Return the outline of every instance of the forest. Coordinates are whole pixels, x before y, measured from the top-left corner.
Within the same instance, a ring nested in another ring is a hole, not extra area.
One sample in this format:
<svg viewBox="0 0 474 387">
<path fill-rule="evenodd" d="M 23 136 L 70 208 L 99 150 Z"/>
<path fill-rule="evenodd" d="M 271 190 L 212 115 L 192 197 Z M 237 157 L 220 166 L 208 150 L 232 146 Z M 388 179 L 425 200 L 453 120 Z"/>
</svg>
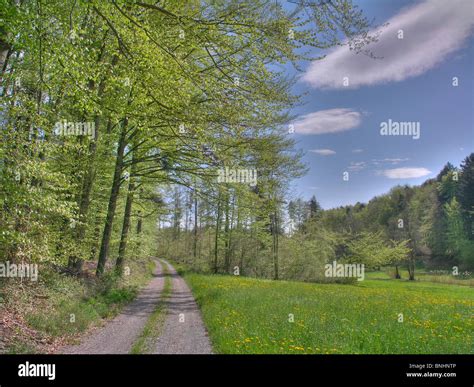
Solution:
<svg viewBox="0 0 474 387">
<path fill-rule="evenodd" d="M 324 275 L 324 265 L 333 261 L 363 263 L 367 269 L 377 270 L 383 267 L 393 267 L 393 277 L 400 278 L 399 267 L 407 268 L 410 281 L 415 279 L 416 266 L 433 271 L 444 270 L 468 278 L 474 266 L 474 245 L 472 228 L 474 199 L 474 154 L 470 154 L 458 168 L 448 162 L 435 178 L 427 180 L 420 186 L 395 186 L 387 194 L 375 197 L 368 202 L 323 211 L 314 195 L 309 201 L 281 196 L 272 212 L 265 214 L 266 207 L 255 207 L 248 213 L 237 204 L 242 203 L 237 190 L 230 186 L 226 197 L 213 203 L 208 200 L 193 199 L 192 191 L 175 188 L 168 203 L 169 212 L 161 215 L 158 245 L 163 256 L 170 256 L 192 265 L 198 270 L 210 272 L 231 274 L 237 269 L 240 275 L 278 279 L 292 279 L 308 281 L 327 281 Z M 250 187 L 248 191 L 256 197 L 251 203 L 257 203 L 261 195 Z"/>
<path fill-rule="evenodd" d="M 167 259 L 195 273 L 323 283 L 333 282 L 354 284 L 355 279 L 326 278 L 324 266 L 335 262 L 363 264 L 368 271 L 389 271 L 391 278 L 416 281 L 419 269 L 470 279 L 474 264 L 474 154 L 468 155 L 458 167 L 448 162 L 438 175 L 419 186 L 399 185 L 367 202 L 323 210 L 316 197 L 292 195 L 290 185 L 309 170 L 292 134 L 293 109 L 301 104 L 301 96 L 294 93 L 295 78 L 288 76 L 285 67 L 299 70 L 304 61 L 325 60 L 318 54 L 347 40 L 352 50 L 365 52 L 365 45 L 378 39 L 370 34 L 371 23 L 352 1 L 289 1 L 290 6 L 267 0 L 244 1 L 0 0 L 0 264 L 38 264 L 38 283 L 0 279 L 0 314 L 9 315 L 10 326 L 24 326 L 21 335 L 34 336 L 35 345 L 45 337 L 84 331 L 94 319 L 108 317 L 134 298 L 151 275 L 150 256 Z M 8 342 L 13 352 L 27 352 L 33 349 Z M 32 328 L 45 334 L 38 339 Z M 30 310 L 37 301 L 44 307 Z"/>
<path fill-rule="evenodd" d="M 298 5 L 293 13 L 272 2 L 211 2 L 204 7 L 198 2 L 169 1 L 165 7 L 151 3 L 124 1 L 1 1 L 1 30 L 2 108 L 0 257 L 11 262 L 39 262 L 67 268 L 71 272 L 79 273 L 85 261 L 97 262 L 96 275 L 101 276 L 109 266 L 121 273 L 127 258 L 137 250 L 147 257 L 156 246 L 155 221 L 167 211 L 167 194 L 179 201 L 175 186 L 192 194 L 196 217 L 204 224 L 211 217 L 219 231 L 214 239 L 214 261 L 223 250 L 226 269 L 230 261 L 230 205 L 239 210 L 239 227 L 251 228 L 255 246 L 266 244 L 272 227 L 274 238 L 280 228 L 279 212 L 287 182 L 303 172 L 299 153 L 292 148 L 293 140 L 287 134 L 291 107 L 299 102 L 289 89 L 293 83 L 277 65 L 295 64 L 307 57 L 304 47 L 329 47 L 338 43 L 340 30 L 360 44 L 356 36 L 369 25 L 357 8 L 340 5 L 334 9 Z M 253 188 L 218 183 L 219 170 L 225 168 L 258 170 L 258 184 Z M 308 25 L 311 21 L 324 29 L 329 22 L 334 29 L 318 36 Z M 175 234 L 182 228 L 179 212 L 174 211 Z M 207 200 L 207 212 L 198 216 L 200 198 Z M 337 27 L 342 14 L 352 22 Z"/>
</svg>

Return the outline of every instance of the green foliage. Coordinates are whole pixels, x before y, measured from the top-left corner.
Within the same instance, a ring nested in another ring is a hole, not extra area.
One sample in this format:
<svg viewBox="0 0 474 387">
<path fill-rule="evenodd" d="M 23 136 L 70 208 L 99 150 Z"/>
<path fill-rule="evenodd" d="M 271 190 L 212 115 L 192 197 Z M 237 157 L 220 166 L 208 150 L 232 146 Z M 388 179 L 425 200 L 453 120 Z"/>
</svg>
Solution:
<svg viewBox="0 0 474 387">
<path fill-rule="evenodd" d="M 322 266 L 333 259 L 357 260 L 371 267 L 403 262 L 408 254 L 412 267 L 423 256 L 438 255 L 444 264 L 455 262 L 472 265 L 472 260 L 473 154 L 466 159 L 459 171 L 459 184 L 454 183 L 455 168 L 448 164 L 437 179 L 419 187 L 398 187 L 368 203 L 323 211 L 316 198 L 289 200 L 290 181 L 305 174 L 302 153 L 294 150 L 295 140 L 286 135 L 291 109 L 301 101 L 293 92 L 296 79 L 289 79 L 281 68 L 291 64 L 297 68 L 309 57 L 309 48 L 326 49 L 337 46 L 347 37 L 350 47 L 358 51 L 374 38 L 366 34 L 371 25 L 350 0 L 332 3 L 306 2 L 292 10 L 274 1 L 169 1 L 157 5 L 148 2 L 52 0 L 45 2 L 0 0 L 0 51 L 6 59 L 0 91 L 0 261 L 37 262 L 71 274 L 89 273 L 94 266 L 101 277 L 86 298 L 82 311 L 74 297 L 56 302 L 57 314 L 51 313 L 51 329 L 41 311 L 30 316 L 30 323 L 53 334 L 70 329 L 63 319 L 71 312 L 78 315 L 79 327 L 131 299 L 135 288 L 118 286 L 124 279 L 113 273 L 133 265 L 135 260 L 159 253 L 192 264 L 195 270 L 231 273 L 237 267 L 242 275 L 311 281 L 322 280 Z M 217 171 L 225 167 L 257 170 L 257 185 L 216 182 Z M 93 134 L 58 133 L 59 122 L 69 129 L 83 123 L 93 124 Z M 50 288 L 76 296 L 67 279 L 44 279 Z"/>
<path fill-rule="evenodd" d="M 322 226 L 343 235 L 355 235 L 363 233 L 375 233 L 388 244 L 406 241 L 406 246 L 411 252 L 407 261 L 401 257 L 400 263 L 404 261 L 412 265 L 417 262 L 423 262 L 435 268 L 447 268 L 457 265 L 468 268 L 473 268 L 471 236 L 470 231 L 470 191 L 470 172 L 472 155 L 464 160 L 460 170 L 448 163 L 438 175 L 436 180 L 429 180 L 418 187 L 395 187 L 387 194 L 373 198 L 366 206 L 354 205 L 324 211 L 322 215 Z M 335 253 L 339 256 L 343 256 L 347 248 L 342 244 Z M 465 198 L 465 205 L 461 205 L 461 197 Z"/>
<path fill-rule="evenodd" d="M 215 193 L 215 167 L 259 168 L 258 192 L 238 193 L 239 200 L 249 203 L 258 197 L 261 212 L 274 213 L 289 179 L 302 175 L 301 155 L 292 152 L 293 141 L 281 133 L 290 119 L 287 112 L 300 100 L 290 91 L 294 82 L 273 64 L 297 63 L 308 58 L 305 52 L 308 47 L 330 47 L 339 44 L 342 32 L 351 38 L 370 27 L 367 20 L 349 5 L 324 12 L 312 4 L 290 11 L 278 4 L 265 1 L 240 2 L 237 8 L 233 2 L 187 2 L 171 1 L 159 6 L 144 3 L 56 0 L 40 3 L 1 0 L 2 18 L 1 31 L 14 47 L 2 78 L 6 81 L 1 93 L 2 125 L 0 154 L 1 190 L 0 252 L 6 259 L 51 262 L 79 271 L 83 261 L 93 260 L 100 256 L 101 265 L 117 255 L 120 245 L 122 255 L 139 246 L 141 250 L 151 245 L 150 238 L 156 218 L 164 203 L 143 194 L 171 184 L 189 187 L 197 179 Z M 94 122 L 96 132 L 90 136 L 58 135 L 56 123 Z M 316 21 L 326 34 L 314 34 L 312 22 Z M 340 28 L 337 16 L 350 20 Z M 138 237 L 130 230 L 144 226 Z M 226 234 L 224 242 L 227 252 L 231 242 Z M 288 39 L 289 28 L 295 35 Z M 123 178 L 126 171 L 130 177 L 128 181 Z"/>
<path fill-rule="evenodd" d="M 404 261 L 408 258 L 409 249 L 407 246 L 408 241 L 392 241 L 389 246 L 384 240 L 381 232 L 375 233 L 365 232 L 358 235 L 348 243 L 347 252 L 345 258 L 348 262 L 364 264 L 368 268 L 374 268 Z"/>
<path fill-rule="evenodd" d="M 324 277 L 324 264 L 331 262 L 336 258 L 335 251 L 338 242 L 337 235 L 319 227 L 313 223 L 307 230 L 306 234 L 300 233 L 296 234 L 290 238 L 286 237 L 281 241 L 281 250 L 280 254 L 281 270 L 281 279 L 293 279 L 305 281 L 316 281 L 321 282 L 329 280 Z"/>
<path fill-rule="evenodd" d="M 453 166 L 453 168 L 440 177 L 440 181 L 438 184 L 438 188 L 439 196 L 441 203 L 446 203 L 453 199 L 456 195 L 458 191 L 458 179 L 459 173 Z"/>
<path fill-rule="evenodd" d="M 474 242 L 468 239 L 465 233 L 464 219 L 463 219 L 461 206 L 455 197 L 449 202 L 445 204 L 445 210 L 447 221 L 447 234 L 448 252 L 458 257 L 459 257 L 461 263 L 469 267 L 474 267 Z"/>
<path fill-rule="evenodd" d="M 149 259 L 130 263 L 131 274 L 126 279 L 109 281 L 109 285 L 105 290 L 104 285 L 105 279 L 81 278 L 60 274 L 56 271 L 44 266 L 40 268 L 41 274 L 37 283 L 24 283 L 22 291 L 18 292 L 18 287 L 14 280 L 6 281 L 2 290 L 5 295 L 4 306 L 8 310 L 17 311 L 28 325 L 30 332 L 34 332 L 34 337 L 24 337 L 21 333 L 14 341 L 7 341 L 9 351 L 13 353 L 29 353 L 45 351 L 37 342 L 53 342 L 56 338 L 64 342 L 64 338 L 75 337 L 92 326 L 100 324 L 104 318 L 111 318 L 119 312 L 121 308 L 135 298 L 139 288 L 150 281 L 154 264 Z"/>
<path fill-rule="evenodd" d="M 474 240 L 474 153 L 471 153 L 463 162 L 461 165 L 461 172 L 459 180 L 459 202 L 462 208 L 464 217 L 467 236 L 470 240 Z"/>
</svg>

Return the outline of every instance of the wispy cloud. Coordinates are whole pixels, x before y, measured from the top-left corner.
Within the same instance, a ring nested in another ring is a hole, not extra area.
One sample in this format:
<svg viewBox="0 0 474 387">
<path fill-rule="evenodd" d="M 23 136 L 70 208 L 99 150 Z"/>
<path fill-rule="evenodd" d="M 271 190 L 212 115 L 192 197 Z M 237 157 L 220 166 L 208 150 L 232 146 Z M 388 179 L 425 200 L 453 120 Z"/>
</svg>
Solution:
<svg viewBox="0 0 474 387">
<path fill-rule="evenodd" d="M 348 170 L 354 172 L 358 172 L 366 168 L 367 167 L 367 163 L 363 161 L 358 161 L 360 162 L 351 162 L 348 168 Z"/>
<path fill-rule="evenodd" d="M 295 132 L 301 134 L 314 134 L 316 135 L 330 133 L 335 133 L 353 129 L 360 125 L 361 121 L 361 113 L 347 108 L 338 108 L 334 109 L 323 110 L 307 114 L 300 117 L 293 123 Z"/>
<path fill-rule="evenodd" d="M 361 153 L 365 150 L 361 149 L 356 149 L 352 150 L 352 153 Z"/>
<path fill-rule="evenodd" d="M 429 175 L 432 172 L 427 169 L 420 167 L 415 168 L 401 168 L 389 169 L 379 172 L 383 175 L 391 179 L 400 179 L 417 178 Z"/>
<path fill-rule="evenodd" d="M 383 159 L 372 159 L 372 164 L 377 165 L 383 164 L 384 163 L 388 163 L 392 165 L 396 165 L 402 162 L 408 161 L 411 159 L 407 158 L 385 158 Z"/>
<path fill-rule="evenodd" d="M 336 154 L 337 153 L 333 150 L 329 149 L 312 149 L 314 150 L 310 150 L 310 152 L 318 154 L 322 156 L 328 156 Z"/>
<path fill-rule="evenodd" d="M 358 172 L 367 168 L 371 166 L 375 166 L 392 165 L 396 165 L 402 162 L 405 162 L 409 160 L 409 158 L 385 158 L 383 159 L 373 159 L 370 161 L 351 161 L 349 166 L 347 168 L 349 171 Z M 378 173 L 381 174 L 380 170 Z"/>
<path fill-rule="evenodd" d="M 366 55 L 357 54 L 346 46 L 339 47 L 328 54 L 325 59 L 313 62 L 302 79 L 317 88 L 337 89 L 346 87 L 355 88 L 366 85 L 373 85 L 400 81 L 423 74 L 445 60 L 448 56 L 462 47 L 471 33 L 474 25 L 472 0 L 428 0 L 413 6 L 404 9 L 388 20 L 388 26 L 382 28 L 379 40 L 367 47 L 374 55 L 383 59 L 373 59 Z M 398 30 L 403 30 L 403 39 L 398 39 Z M 344 87 L 344 77 L 348 77 L 349 85 Z"/>
</svg>

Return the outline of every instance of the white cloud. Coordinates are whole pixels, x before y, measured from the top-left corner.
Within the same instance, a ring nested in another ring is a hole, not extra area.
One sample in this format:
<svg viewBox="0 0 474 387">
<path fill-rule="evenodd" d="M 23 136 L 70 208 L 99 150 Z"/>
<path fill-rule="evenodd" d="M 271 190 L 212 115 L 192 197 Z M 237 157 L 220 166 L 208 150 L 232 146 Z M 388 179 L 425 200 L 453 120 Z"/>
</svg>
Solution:
<svg viewBox="0 0 474 387">
<path fill-rule="evenodd" d="M 394 165 L 398 164 L 402 162 L 408 161 L 411 159 L 407 158 L 386 158 L 384 159 L 372 159 L 372 163 L 375 165 L 378 165 L 382 163 L 388 163 Z"/>
<path fill-rule="evenodd" d="M 345 131 L 355 128 L 361 123 L 361 115 L 359 112 L 346 108 L 337 108 L 335 109 L 331 109 L 314 112 L 300 117 L 293 123 L 295 132 L 301 134 L 316 134 L 316 135 L 329 133 L 333 133 Z"/>
<path fill-rule="evenodd" d="M 322 156 L 328 156 L 336 154 L 337 153 L 333 150 L 329 149 L 312 149 L 314 150 L 310 150 L 310 152 L 318 154 Z"/>
<path fill-rule="evenodd" d="M 388 20 L 389 25 L 381 29 L 379 40 L 366 47 L 375 55 L 383 59 L 373 59 L 363 54 L 357 54 L 345 45 L 337 48 L 328 54 L 325 59 L 313 62 L 302 79 L 317 88 L 344 88 L 343 78 L 348 76 L 349 82 L 348 88 L 356 88 L 361 86 L 400 81 L 423 74 L 445 60 L 448 56 L 462 47 L 471 33 L 474 25 L 473 8 L 472 0 L 428 0 L 413 6 L 405 8 Z M 403 30 L 404 38 L 399 40 L 397 35 L 399 30 Z"/>
<path fill-rule="evenodd" d="M 381 161 L 393 163 L 397 163 L 405 161 L 407 161 L 410 159 L 408 158 L 386 158 Z"/>
<path fill-rule="evenodd" d="M 367 163 L 363 161 L 356 162 L 352 161 L 351 160 L 350 166 L 349 164 L 348 170 L 354 172 L 358 172 L 366 168 L 367 167 Z"/>
<path fill-rule="evenodd" d="M 425 176 L 431 174 L 431 171 L 425 168 L 396 168 L 394 169 L 388 169 L 380 172 L 385 176 L 391 179 L 400 179 L 417 178 Z"/>
<path fill-rule="evenodd" d="M 362 153 L 363 151 L 363 149 L 356 149 L 352 150 L 352 153 Z"/>
<path fill-rule="evenodd" d="M 371 166 L 379 166 L 385 164 L 396 165 L 402 162 L 408 161 L 410 159 L 408 158 L 386 158 L 382 159 L 373 159 L 370 161 L 351 161 L 350 164 L 347 169 L 351 171 L 358 172 Z M 384 173 L 379 171 L 378 174 L 382 174 Z"/>
</svg>

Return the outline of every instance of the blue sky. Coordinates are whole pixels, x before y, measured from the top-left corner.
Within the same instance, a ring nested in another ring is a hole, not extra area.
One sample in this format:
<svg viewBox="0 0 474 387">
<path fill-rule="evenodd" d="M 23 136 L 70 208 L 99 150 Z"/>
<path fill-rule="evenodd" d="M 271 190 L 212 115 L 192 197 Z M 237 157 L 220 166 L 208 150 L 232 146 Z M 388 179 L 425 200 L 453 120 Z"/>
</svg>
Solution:
<svg viewBox="0 0 474 387">
<path fill-rule="evenodd" d="M 369 48 L 376 55 L 384 58 L 376 60 L 351 52 L 344 46 L 328 52 L 324 60 L 306 64 L 305 70 L 295 88 L 296 93 L 308 92 L 304 99 L 305 104 L 293 112 L 297 117 L 293 123 L 296 145 L 306 151 L 304 160 L 309 166 L 308 174 L 292 183 L 292 194 L 306 199 L 315 195 L 324 209 L 367 201 L 374 196 L 384 193 L 397 184 L 417 185 L 436 175 L 448 160 L 457 166 L 469 153 L 474 152 L 474 76 L 474 2 L 470 0 L 431 0 L 425 1 L 401 0 L 395 1 L 363 0 L 355 1 L 369 18 L 375 18 L 375 24 L 389 23 L 381 32 L 379 41 Z M 381 136 L 380 125 L 390 119 L 395 122 L 417 122 L 420 126 L 420 139 L 405 135 Z M 343 181 L 343 172 L 349 172 L 349 181 Z M 458 87 L 453 86 L 453 76 L 458 78 Z M 399 39 L 399 30 L 403 30 L 403 39 Z M 344 85 L 345 75 L 349 83 Z"/>
</svg>

